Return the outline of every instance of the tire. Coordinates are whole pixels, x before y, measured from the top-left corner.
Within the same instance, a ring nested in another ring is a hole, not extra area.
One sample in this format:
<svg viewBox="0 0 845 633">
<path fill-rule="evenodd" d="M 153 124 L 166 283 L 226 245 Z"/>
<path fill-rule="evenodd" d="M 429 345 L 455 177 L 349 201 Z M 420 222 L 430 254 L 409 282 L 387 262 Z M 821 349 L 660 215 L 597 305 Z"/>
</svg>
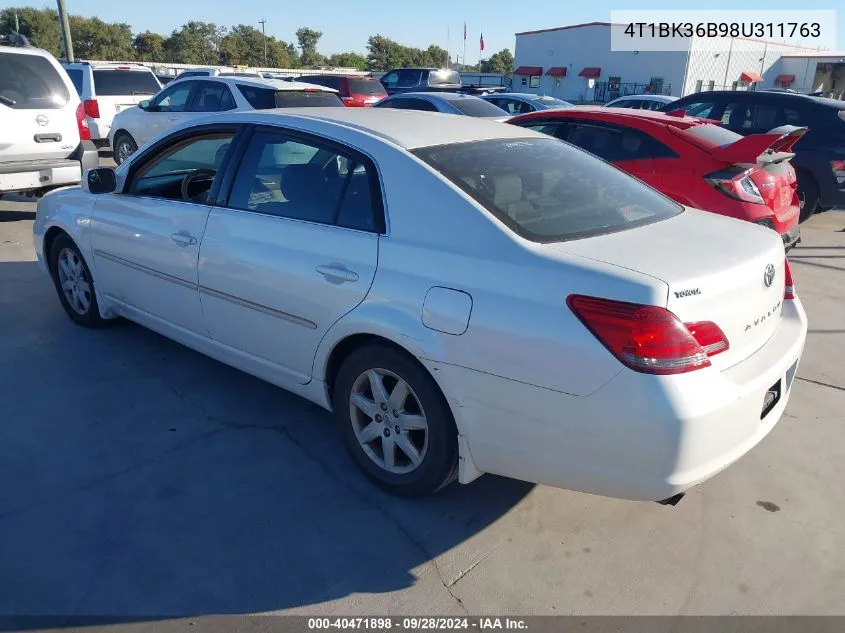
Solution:
<svg viewBox="0 0 845 633">
<path fill-rule="evenodd" d="M 403 497 L 415 497 L 434 493 L 452 483 L 457 478 L 458 460 L 457 428 L 447 402 L 431 376 L 410 356 L 387 345 L 374 344 L 354 350 L 342 364 L 336 377 L 333 393 L 333 404 L 343 441 L 353 460 L 372 481 L 387 491 Z M 373 373 L 382 386 L 385 399 L 373 395 Z M 402 381 L 408 388 L 406 399 L 401 399 L 396 389 Z M 386 445 L 393 451 L 392 468 L 387 467 L 389 461 Z M 364 403 L 363 409 L 353 404 L 353 393 L 357 403 Z M 389 396 L 396 398 L 391 404 Z M 411 456 L 415 449 L 416 459 Z"/>
<path fill-rule="evenodd" d="M 89 268 L 76 245 L 68 235 L 60 234 L 54 241 L 51 247 L 49 262 L 55 287 L 61 303 L 68 316 L 78 325 L 89 328 L 104 328 L 111 323 L 100 316 L 95 290 L 94 281 Z M 73 284 L 66 292 L 62 284 Z"/>
<path fill-rule="evenodd" d="M 797 191 L 801 205 L 800 209 L 799 222 L 803 222 L 810 218 L 815 212 L 818 204 L 818 188 L 812 175 L 807 170 L 799 170 L 797 174 L 798 185 Z"/>
<path fill-rule="evenodd" d="M 134 153 L 137 149 L 137 145 L 131 135 L 125 132 L 121 132 L 115 137 L 113 153 L 113 158 L 116 164 L 120 165 Z"/>
</svg>

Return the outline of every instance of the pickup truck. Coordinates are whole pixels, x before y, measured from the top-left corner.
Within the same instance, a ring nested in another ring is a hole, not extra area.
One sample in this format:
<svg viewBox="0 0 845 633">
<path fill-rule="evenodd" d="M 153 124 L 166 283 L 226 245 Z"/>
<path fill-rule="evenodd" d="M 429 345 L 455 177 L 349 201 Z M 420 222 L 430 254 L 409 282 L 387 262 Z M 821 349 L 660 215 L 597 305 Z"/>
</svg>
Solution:
<svg viewBox="0 0 845 633">
<path fill-rule="evenodd" d="M 483 86 L 463 85 L 459 71 L 447 69 L 425 68 L 401 68 L 391 70 L 381 76 L 380 81 L 389 95 L 411 92 L 453 92 L 478 95 L 508 90 L 506 86 Z"/>
</svg>

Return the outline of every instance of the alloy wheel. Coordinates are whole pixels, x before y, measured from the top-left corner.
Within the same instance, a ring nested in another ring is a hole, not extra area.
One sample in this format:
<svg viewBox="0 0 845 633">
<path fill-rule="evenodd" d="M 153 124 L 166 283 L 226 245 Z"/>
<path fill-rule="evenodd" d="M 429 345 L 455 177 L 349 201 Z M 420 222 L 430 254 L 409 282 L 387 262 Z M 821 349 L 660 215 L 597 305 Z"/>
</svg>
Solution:
<svg viewBox="0 0 845 633">
<path fill-rule="evenodd" d="M 77 253 L 69 248 L 63 248 L 59 254 L 58 263 L 58 276 L 62 291 L 70 307 L 79 315 L 86 315 L 91 306 L 92 290 L 90 282 L 87 276 L 83 262 Z"/>
</svg>

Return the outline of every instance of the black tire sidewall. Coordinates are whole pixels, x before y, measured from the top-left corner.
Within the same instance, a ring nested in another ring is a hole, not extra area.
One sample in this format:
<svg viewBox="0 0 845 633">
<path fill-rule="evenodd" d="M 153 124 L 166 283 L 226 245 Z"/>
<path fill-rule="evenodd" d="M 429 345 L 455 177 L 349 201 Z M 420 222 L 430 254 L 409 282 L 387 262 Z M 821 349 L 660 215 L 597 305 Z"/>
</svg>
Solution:
<svg viewBox="0 0 845 633">
<path fill-rule="evenodd" d="M 811 174 L 805 170 L 799 170 L 797 174 L 798 186 L 799 190 L 804 194 L 805 202 L 804 206 L 800 212 L 799 222 L 802 222 L 810 218 L 815 212 L 818 205 L 818 188 Z"/>
<path fill-rule="evenodd" d="M 334 409 L 344 444 L 355 462 L 371 480 L 384 489 L 395 494 L 410 497 L 431 494 L 451 483 L 457 472 L 457 430 L 449 407 L 437 384 L 424 368 L 407 355 L 387 346 L 371 345 L 355 351 L 344 361 L 336 377 L 333 396 Z M 428 427 L 428 446 L 422 462 L 412 473 L 399 475 L 386 472 L 371 460 L 360 446 L 355 435 L 349 413 L 349 401 L 352 386 L 358 375 L 371 368 L 380 368 L 391 371 L 407 382 L 418 398 L 426 416 Z"/>
<path fill-rule="evenodd" d="M 115 146 L 113 154 L 114 159 L 116 164 L 120 165 L 123 161 L 118 162 L 119 148 L 122 142 L 128 143 L 132 149 L 129 156 L 137 150 L 137 144 L 131 136 L 127 133 L 120 133 L 115 140 Z"/>
<path fill-rule="evenodd" d="M 82 326 L 92 328 L 103 327 L 108 322 L 99 315 L 99 308 L 96 295 L 95 282 L 87 262 L 72 239 L 65 234 L 57 236 L 51 246 L 49 264 L 55 288 L 62 306 L 67 314 L 73 321 Z M 74 251 L 82 263 L 91 288 L 91 303 L 87 312 L 83 316 L 76 312 L 69 304 L 61 287 L 58 271 L 58 259 L 62 250 L 67 248 Z"/>
</svg>

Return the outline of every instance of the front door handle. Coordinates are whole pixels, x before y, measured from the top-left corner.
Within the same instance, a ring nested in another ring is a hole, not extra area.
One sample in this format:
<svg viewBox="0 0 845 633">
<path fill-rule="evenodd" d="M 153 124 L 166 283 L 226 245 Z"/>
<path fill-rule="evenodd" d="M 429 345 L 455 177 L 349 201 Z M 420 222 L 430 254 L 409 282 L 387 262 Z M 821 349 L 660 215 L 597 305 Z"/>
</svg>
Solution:
<svg viewBox="0 0 845 633">
<path fill-rule="evenodd" d="M 345 265 L 336 263 L 325 265 L 321 265 L 316 267 L 317 272 L 325 276 L 326 280 L 333 283 L 354 282 L 358 281 L 359 275 L 355 272 L 346 268 Z"/>
<path fill-rule="evenodd" d="M 197 238 L 190 234 L 183 232 L 175 233 L 170 236 L 172 240 L 181 246 L 185 246 L 194 245 L 197 243 Z"/>
</svg>

